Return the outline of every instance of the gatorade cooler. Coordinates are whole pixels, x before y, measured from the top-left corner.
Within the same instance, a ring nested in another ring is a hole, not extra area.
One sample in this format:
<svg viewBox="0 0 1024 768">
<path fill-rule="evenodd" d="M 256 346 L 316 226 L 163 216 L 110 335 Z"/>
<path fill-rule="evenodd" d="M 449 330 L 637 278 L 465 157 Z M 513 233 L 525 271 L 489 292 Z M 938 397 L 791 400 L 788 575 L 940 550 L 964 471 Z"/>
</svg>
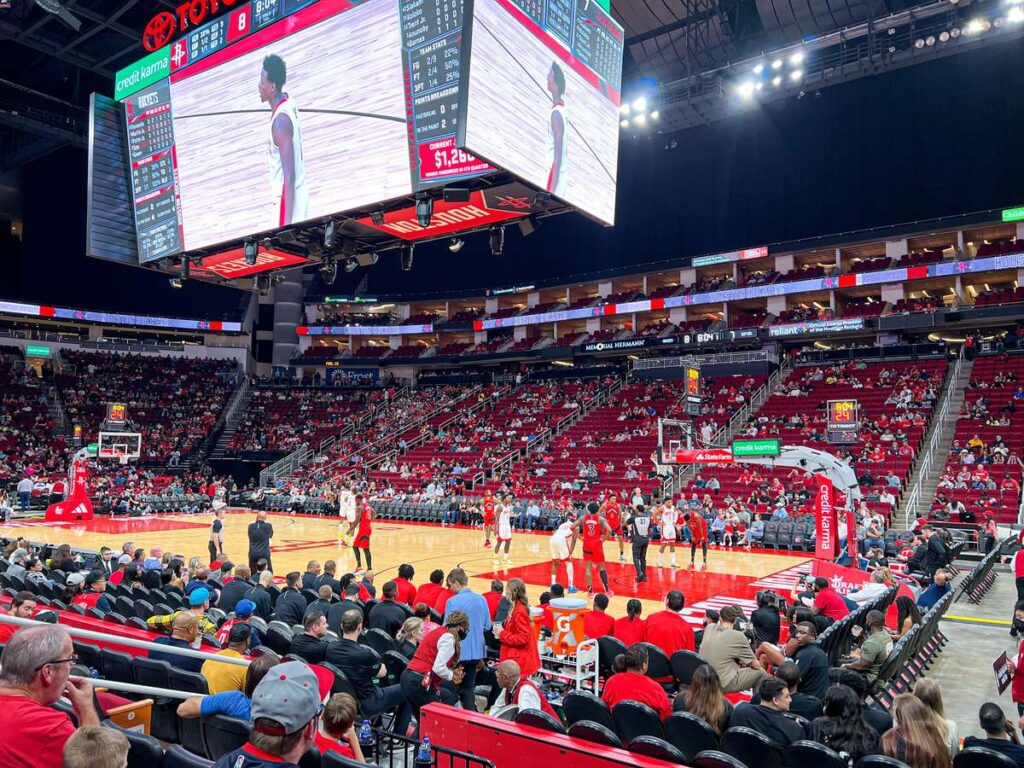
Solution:
<svg viewBox="0 0 1024 768">
<path fill-rule="evenodd" d="M 584 639 L 584 614 L 587 609 L 587 602 L 581 599 L 571 598 L 552 599 L 549 605 L 552 614 L 554 631 L 551 640 L 551 647 L 554 653 L 560 655 L 567 655 L 574 654 L 578 646 Z"/>
</svg>

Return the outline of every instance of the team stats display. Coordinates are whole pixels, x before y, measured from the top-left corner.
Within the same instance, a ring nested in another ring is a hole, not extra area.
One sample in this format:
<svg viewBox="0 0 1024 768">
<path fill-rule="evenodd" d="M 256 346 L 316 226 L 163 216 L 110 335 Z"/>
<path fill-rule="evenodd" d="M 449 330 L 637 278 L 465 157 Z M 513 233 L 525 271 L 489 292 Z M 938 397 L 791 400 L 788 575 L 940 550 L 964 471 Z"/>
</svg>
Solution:
<svg viewBox="0 0 1024 768">
<path fill-rule="evenodd" d="M 473 0 L 465 115 L 464 146 L 467 151 L 509 171 L 609 225 L 614 222 L 619 132 L 619 110 L 624 39 L 623 28 L 596 2 L 581 0 Z"/>
</svg>

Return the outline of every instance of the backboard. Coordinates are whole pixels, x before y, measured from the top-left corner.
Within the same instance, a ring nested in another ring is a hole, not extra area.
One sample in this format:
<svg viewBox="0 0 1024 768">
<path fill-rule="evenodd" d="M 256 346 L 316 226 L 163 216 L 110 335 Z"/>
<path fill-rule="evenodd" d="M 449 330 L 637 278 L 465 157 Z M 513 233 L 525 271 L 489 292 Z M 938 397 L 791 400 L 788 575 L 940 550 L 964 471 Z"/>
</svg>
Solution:
<svg viewBox="0 0 1024 768">
<path fill-rule="evenodd" d="M 123 465 L 133 458 L 138 459 L 141 454 L 141 434 L 132 432 L 110 432 L 100 431 L 98 437 L 98 444 L 97 459 L 116 459 Z"/>
<path fill-rule="evenodd" d="M 681 450 L 688 450 L 694 448 L 693 422 L 689 420 L 659 419 L 658 424 L 658 463 L 672 465 L 680 463 L 677 457 L 677 452 Z"/>
</svg>

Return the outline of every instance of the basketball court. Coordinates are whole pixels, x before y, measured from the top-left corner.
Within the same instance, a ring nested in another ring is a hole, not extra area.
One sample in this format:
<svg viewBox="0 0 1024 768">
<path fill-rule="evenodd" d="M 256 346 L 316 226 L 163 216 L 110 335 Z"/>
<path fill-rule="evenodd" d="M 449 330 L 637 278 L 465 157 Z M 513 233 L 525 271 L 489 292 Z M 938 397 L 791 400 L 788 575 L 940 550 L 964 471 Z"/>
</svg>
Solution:
<svg viewBox="0 0 1024 768">
<path fill-rule="evenodd" d="M 662 608 L 663 595 L 670 589 L 680 589 L 687 599 L 686 617 L 698 625 L 706 609 L 734 602 L 749 612 L 753 607 L 756 591 L 771 588 L 787 594 L 798 572 L 809 571 L 810 554 L 710 548 L 707 571 L 688 571 L 689 546 L 677 547 L 677 560 L 684 568 L 656 567 L 656 546 L 649 548 L 647 583 L 636 584 L 632 564 L 618 562 L 618 543 L 606 542 L 605 549 L 610 585 L 614 593 L 608 613 L 616 617 L 624 615 L 628 598 L 641 599 L 645 616 Z M 471 587 L 480 593 L 489 590 L 491 579 L 521 578 L 527 584 L 531 605 L 551 583 L 548 534 L 514 533 L 511 549 L 511 566 L 494 569 L 491 550 L 484 549 L 481 529 L 376 521 L 373 527 L 372 550 L 377 587 L 397 575 L 398 564 L 409 563 L 416 568 L 415 584 L 426 582 L 432 570 L 462 566 L 471 578 Z M 132 541 L 137 548 L 162 547 L 165 551 L 206 557 L 211 514 L 188 516 L 159 515 L 142 518 L 100 517 L 84 522 L 47 523 L 27 520 L 0 526 L 0 535 L 95 549 L 105 545 L 117 551 L 123 542 Z M 339 575 L 357 568 L 352 550 L 337 541 L 337 518 L 279 514 L 268 517 L 275 530 L 272 546 L 273 567 L 280 582 L 287 571 L 304 571 L 308 560 L 337 560 Z M 233 563 L 245 562 L 247 553 L 246 527 L 255 519 L 255 512 L 232 510 L 225 518 L 225 549 Z M 585 591 L 581 549 L 577 543 L 574 559 L 576 585 Z M 627 542 L 625 549 L 627 562 L 631 553 Z"/>
</svg>

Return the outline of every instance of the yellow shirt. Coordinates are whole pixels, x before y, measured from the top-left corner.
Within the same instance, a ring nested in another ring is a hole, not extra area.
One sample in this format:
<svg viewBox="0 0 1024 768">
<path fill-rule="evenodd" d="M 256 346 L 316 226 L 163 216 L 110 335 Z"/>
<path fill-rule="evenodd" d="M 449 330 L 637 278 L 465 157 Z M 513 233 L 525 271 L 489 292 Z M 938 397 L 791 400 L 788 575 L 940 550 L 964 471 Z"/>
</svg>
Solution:
<svg viewBox="0 0 1024 768">
<path fill-rule="evenodd" d="M 201 671 L 208 683 L 208 687 L 211 694 L 233 691 L 243 691 L 247 667 L 234 664 L 222 663 L 211 660 L 203 663 Z M 243 655 L 229 648 L 218 651 L 217 656 L 225 656 L 238 659 L 245 659 Z"/>
</svg>

